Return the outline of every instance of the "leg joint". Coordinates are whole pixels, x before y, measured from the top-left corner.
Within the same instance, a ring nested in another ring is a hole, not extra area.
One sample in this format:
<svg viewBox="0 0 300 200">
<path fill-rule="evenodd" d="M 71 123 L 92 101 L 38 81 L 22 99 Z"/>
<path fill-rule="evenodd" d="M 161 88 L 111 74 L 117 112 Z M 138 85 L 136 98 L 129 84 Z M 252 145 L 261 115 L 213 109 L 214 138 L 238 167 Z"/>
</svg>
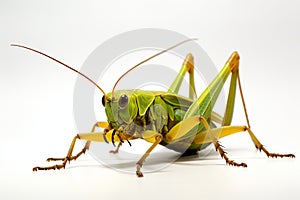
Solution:
<svg viewBox="0 0 300 200">
<path fill-rule="evenodd" d="M 230 67 L 231 72 L 238 70 L 239 62 L 240 57 L 238 53 L 236 51 L 235 52 L 234 51 L 228 60 L 227 63 L 228 64 L 230 65 Z"/>
<path fill-rule="evenodd" d="M 76 134 L 75 138 L 73 139 L 79 139 L 80 140 L 81 139 L 79 134 Z"/>
<path fill-rule="evenodd" d="M 185 61 L 184 62 L 184 66 L 185 64 L 188 73 L 192 73 L 192 72 L 194 69 L 194 61 L 193 57 L 191 53 L 189 53 L 186 57 Z"/>
</svg>

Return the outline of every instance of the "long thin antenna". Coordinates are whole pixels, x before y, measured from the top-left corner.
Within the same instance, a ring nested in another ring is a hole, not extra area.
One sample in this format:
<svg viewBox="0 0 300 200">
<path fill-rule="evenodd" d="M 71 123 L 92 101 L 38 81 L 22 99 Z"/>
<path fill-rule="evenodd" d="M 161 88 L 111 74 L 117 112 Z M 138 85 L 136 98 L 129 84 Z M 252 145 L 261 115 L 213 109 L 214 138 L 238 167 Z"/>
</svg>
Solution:
<svg viewBox="0 0 300 200">
<path fill-rule="evenodd" d="M 188 39 L 178 43 L 166 49 L 161 51 L 146 59 L 140 62 L 131 68 L 122 75 L 120 77 L 116 82 L 114 86 L 113 87 L 112 92 L 112 96 L 113 98 L 113 94 L 116 87 L 120 80 L 131 71 L 133 70 L 144 63 L 164 53 L 172 49 L 185 43 L 193 40 L 197 40 L 197 38 L 190 38 L 192 39 Z"/>
<path fill-rule="evenodd" d="M 13 46 L 23 48 L 37 53 L 49 58 L 50 59 L 66 67 L 82 76 L 92 83 L 94 85 L 104 94 L 105 98 L 107 98 L 106 93 L 104 91 L 99 85 L 86 75 L 75 69 L 60 61 L 44 53 L 26 46 L 15 44 L 11 44 L 11 46 Z"/>
</svg>

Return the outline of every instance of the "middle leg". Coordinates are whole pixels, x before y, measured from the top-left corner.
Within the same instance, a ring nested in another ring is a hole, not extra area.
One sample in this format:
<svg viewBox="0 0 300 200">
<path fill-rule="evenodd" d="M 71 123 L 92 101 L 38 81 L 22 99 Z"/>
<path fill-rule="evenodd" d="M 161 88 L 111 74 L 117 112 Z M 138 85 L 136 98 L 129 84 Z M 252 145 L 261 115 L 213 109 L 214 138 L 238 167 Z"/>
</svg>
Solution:
<svg viewBox="0 0 300 200">
<path fill-rule="evenodd" d="M 149 142 L 153 143 L 149 148 L 143 155 L 136 164 L 136 173 L 138 177 L 143 177 L 143 172 L 142 174 L 141 169 L 146 159 L 155 147 L 162 141 L 163 137 L 161 134 L 154 131 L 146 131 L 142 134 L 144 139 Z"/>
</svg>

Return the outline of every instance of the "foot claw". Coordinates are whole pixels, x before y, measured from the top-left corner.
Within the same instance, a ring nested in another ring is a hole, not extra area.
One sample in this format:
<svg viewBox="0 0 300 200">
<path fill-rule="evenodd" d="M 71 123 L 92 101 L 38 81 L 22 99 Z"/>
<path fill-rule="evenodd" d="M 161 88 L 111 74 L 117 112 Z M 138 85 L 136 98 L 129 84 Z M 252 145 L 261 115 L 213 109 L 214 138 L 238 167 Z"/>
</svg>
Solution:
<svg viewBox="0 0 300 200">
<path fill-rule="evenodd" d="M 55 169 L 59 170 L 63 168 L 64 170 L 65 168 L 66 163 L 63 163 L 59 165 L 55 165 L 47 167 L 35 167 L 32 169 L 33 171 L 44 170 L 57 170 Z"/>
<path fill-rule="evenodd" d="M 247 167 L 247 164 L 246 163 L 242 163 L 239 165 L 245 168 Z"/>
<path fill-rule="evenodd" d="M 226 163 L 231 166 L 242 167 L 246 168 L 247 166 L 247 164 L 245 163 L 237 163 L 231 160 Z"/>
<path fill-rule="evenodd" d="M 140 171 L 136 171 L 136 173 L 139 178 L 143 177 L 143 173 Z"/>
<path fill-rule="evenodd" d="M 118 151 L 116 150 L 110 150 L 109 153 L 116 154 L 118 154 Z"/>
<path fill-rule="evenodd" d="M 261 151 L 262 150 L 268 157 L 275 158 L 279 157 L 283 158 L 284 157 L 295 158 L 295 155 L 293 154 L 285 154 L 271 153 L 269 151 L 268 152 L 264 146 L 259 147 L 261 148 L 257 148 Z"/>
<path fill-rule="evenodd" d="M 288 157 L 292 158 L 296 158 L 297 157 L 293 154 L 288 154 Z"/>
<path fill-rule="evenodd" d="M 46 162 L 47 160 L 47 162 L 56 161 L 63 161 L 67 158 L 47 158 Z"/>
<path fill-rule="evenodd" d="M 270 153 L 268 154 L 267 155 L 267 156 L 272 158 L 276 158 L 280 157 L 281 158 L 286 157 L 291 158 L 295 158 L 295 155 L 293 154 L 282 154 Z"/>
</svg>

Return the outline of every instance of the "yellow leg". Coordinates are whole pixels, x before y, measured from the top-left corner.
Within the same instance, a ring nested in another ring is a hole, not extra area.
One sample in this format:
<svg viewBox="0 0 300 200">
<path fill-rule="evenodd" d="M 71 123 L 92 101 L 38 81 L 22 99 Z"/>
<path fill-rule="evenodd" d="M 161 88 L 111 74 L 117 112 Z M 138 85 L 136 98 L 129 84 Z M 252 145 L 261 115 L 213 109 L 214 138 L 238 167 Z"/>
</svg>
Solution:
<svg viewBox="0 0 300 200">
<path fill-rule="evenodd" d="M 50 166 L 46 167 L 35 167 L 34 166 L 33 171 L 42 170 L 60 169 L 65 168 L 67 162 L 73 160 L 77 159 L 80 155 L 84 154 L 89 147 L 91 142 L 112 142 L 112 137 L 114 137 L 114 141 L 116 142 L 120 142 L 122 141 L 119 139 L 126 140 L 136 139 L 134 138 L 129 138 L 123 135 L 124 134 L 117 135 L 113 135 L 113 130 L 108 131 L 107 133 L 99 132 L 92 132 L 95 131 L 96 127 L 100 127 L 103 128 L 106 124 L 107 126 L 106 122 L 98 122 L 93 126 L 91 134 L 89 133 L 77 134 L 73 139 L 70 146 L 66 157 L 62 158 L 48 158 L 47 161 L 62 161 L 62 163 L 60 164 Z M 84 147 L 79 153 L 74 156 L 72 155 L 75 144 L 77 139 L 83 140 L 87 141 Z"/>
<path fill-rule="evenodd" d="M 65 168 L 67 162 L 71 160 L 72 156 L 72 152 L 74 148 L 76 141 L 79 137 L 77 134 L 73 139 L 68 152 L 66 157 L 64 158 L 48 158 L 47 161 L 54 161 L 61 160 L 63 161 L 62 164 L 59 164 L 46 167 L 35 167 L 34 166 L 33 171 L 44 170 L 49 170 L 54 169 L 52 170 L 58 169 Z"/>
<path fill-rule="evenodd" d="M 70 160 L 68 161 L 75 160 L 83 154 L 85 154 L 86 151 L 89 150 L 90 145 L 91 141 L 87 141 L 85 145 L 81 151 L 74 156 L 72 156 L 68 159 Z M 106 122 L 96 122 L 93 126 L 91 132 L 95 132 L 95 129 L 98 128 L 104 128 L 108 127 L 109 124 Z M 49 158 L 48 157 L 47 162 L 54 161 L 63 161 L 67 158 Z"/>
<path fill-rule="evenodd" d="M 161 134 L 151 131 L 146 131 L 144 136 L 143 134 L 143 136 L 146 140 L 153 143 L 149 148 L 139 160 L 136 165 L 137 165 L 137 168 L 136 173 L 138 177 L 143 177 L 143 172 L 142 174 L 141 169 L 145 160 L 149 155 L 154 148 L 162 141 L 163 137 Z"/>
<path fill-rule="evenodd" d="M 172 128 L 166 135 L 165 138 L 164 138 L 167 143 L 169 143 L 178 139 L 183 139 L 183 138 L 187 132 L 188 133 L 193 128 L 200 123 L 203 122 L 207 123 L 205 119 L 202 117 L 198 115 L 196 116 L 195 116 L 185 119 L 178 123 L 174 126 Z"/>
<path fill-rule="evenodd" d="M 176 140 L 180 142 L 181 139 L 184 139 L 184 135 L 188 132 L 195 126 L 202 123 L 206 129 L 206 131 L 197 134 L 194 139 L 193 144 L 199 145 L 200 144 L 206 144 L 212 142 L 215 146 L 216 150 L 220 153 L 221 157 L 225 159 L 227 164 L 235 166 L 240 166 L 245 167 L 248 166 L 244 163 L 237 163 L 229 159 L 226 154 L 221 145 L 219 144 L 218 139 L 228 136 L 235 133 L 247 131 L 249 134 L 256 148 L 261 151 L 262 150 L 269 157 L 289 157 L 293 158 L 296 157 L 292 154 L 284 154 L 272 153 L 268 152 L 264 146 L 260 142 L 253 133 L 249 127 L 245 126 L 225 126 L 218 128 L 210 129 L 210 128 L 207 122 L 203 117 L 199 116 L 196 116 L 185 119 L 173 127 L 168 133 L 165 138 L 167 143 L 171 143 Z"/>
<path fill-rule="evenodd" d="M 105 128 L 106 130 L 104 130 L 105 133 L 109 130 L 107 129 L 106 128 L 110 126 L 109 125 L 107 122 L 96 122 L 93 126 L 91 132 L 95 132 L 95 129 L 98 128 Z M 76 160 L 79 156 L 83 154 L 88 150 L 89 150 L 89 149 L 91 142 L 92 141 L 87 141 L 83 149 L 76 155 L 71 157 L 71 160 Z M 104 136 L 103 138 L 105 138 Z"/>
<path fill-rule="evenodd" d="M 254 143 L 256 148 L 260 151 L 263 151 L 268 157 L 272 157 L 276 158 L 279 157 L 283 158 L 281 157 L 286 157 L 295 158 L 295 155 L 293 154 L 285 154 L 271 153 L 266 150 L 266 149 L 260 142 L 253 133 L 250 128 L 246 127 L 249 134 L 251 138 Z"/>
<path fill-rule="evenodd" d="M 109 131 L 110 128 L 108 123 L 106 122 L 96 122 L 93 126 L 91 131 L 92 133 L 96 131 L 94 130 L 97 128 L 104 128 L 104 134 Z M 87 141 L 83 149 L 76 155 L 71 157 L 71 160 L 76 160 L 79 156 L 83 154 L 88 150 L 89 150 L 89 149 L 91 142 L 92 141 Z M 107 139 L 105 138 L 107 137 L 103 136 L 104 139 Z"/>
<path fill-rule="evenodd" d="M 219 144 L 218 139 L 228 136 L 235 133 L 247 131 L 249 134 L 256 148 L 260 151 L 262 150 L 268 157 L 288 157 L 293 158 L 296 156 L 292 154 L 285 154 L 271 153 L 268 151 L 266 149 L 252 132 L 251 129 L 246 126 L 225 126 L 223 127 L 217 128 L 205 131 L 196 135 L 194 139 L 193 144 L 203 144 L 213 142 L 217 151 L 220 153 L 221 157 L 225 159 L 227 164 L 235 166 L 239 166 L 246 167 L 248 166 L 244 163 L 236 163 L 228 158 L 225 151 L 223 149 L 221 145 Z"/>
<path fill-rule="evenodd" d="M 223 149 L 221 145 L 220 145 L 218 141 L 218 137 L 214 137 L 213 133 L 212 135 L 211 132 L 213 130 L 211 130 L 209 125 L 205 118 L 201 117 L 200 119 L 201 121 L 204 125 L 206 129 L 206 131 L 208 138 L 210 138 L 214 144 L 216 149 L 220 154 L 222 158 L 224 158 L 226 162 L 228 165 L 237 166 L 247 167 L 248 166 L 244 163 L 237 163 L 232 160 L 231 160 L 227 157 L 226 153 Z M 200 134 L 201 136 L 201 133 Z"/>
</svg>

